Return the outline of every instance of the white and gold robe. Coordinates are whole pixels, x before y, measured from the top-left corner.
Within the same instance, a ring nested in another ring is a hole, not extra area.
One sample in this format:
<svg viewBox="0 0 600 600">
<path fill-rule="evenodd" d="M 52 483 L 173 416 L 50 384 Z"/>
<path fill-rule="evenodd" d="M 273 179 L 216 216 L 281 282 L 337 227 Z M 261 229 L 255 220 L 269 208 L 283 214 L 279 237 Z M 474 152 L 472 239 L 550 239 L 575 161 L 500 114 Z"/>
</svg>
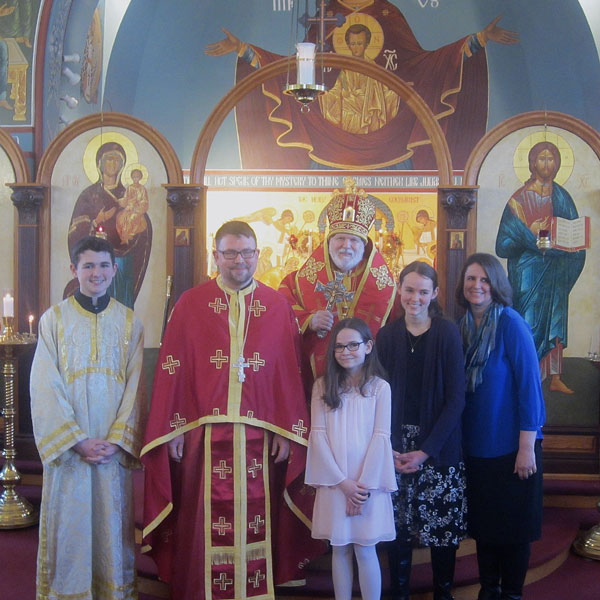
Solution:
<svg viewBox="0 0 600 600">
<path fill-rule="evenodd" d="M 44 467 L 37 572 L 37 600 L 118 600 L 136 598 L 134 559 L 134 518 L 131 469 L 137 466 L 145 411 L 138 393 L 143 357 L 143 327 L 130 310 L 112 298 L 104 311 L 94 314 L 81 307 L 73 296 L 46 311 L 39 322 L 39 339 L 31 371 L 31 400 L 33 427 L 37 446 Z M 74 444 L 88 438 L 104 439 L 121 447 L 108 464 L 88 465 L 73 449 Z"/>
</svg>

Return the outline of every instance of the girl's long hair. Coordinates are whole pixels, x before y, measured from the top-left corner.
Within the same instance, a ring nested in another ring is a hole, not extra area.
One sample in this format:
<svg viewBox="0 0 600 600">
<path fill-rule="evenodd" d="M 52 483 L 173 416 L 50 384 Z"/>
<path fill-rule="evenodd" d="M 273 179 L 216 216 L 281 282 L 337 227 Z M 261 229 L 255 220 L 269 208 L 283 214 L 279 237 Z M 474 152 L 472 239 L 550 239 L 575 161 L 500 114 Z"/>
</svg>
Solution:
<svg viewBox="0 0 600 600">
<path fill-rule="evenodd" d="M 374 344 L 370 353 L 366 354 L 359 385 L 359 391 L 364 397 L 366 390 L 366 386 L 374 376 L 384 378 L 384 371 L 378 359 L 375 347 L 375 341 L 368 326 L 362 319 L 354 317 L 341 320 L 332 329 L 326 355 L 326 371 L 324 377 L 324 387 L 323 400 L 332 410 L 341 407 L 341 394 L 351 389 L 348 372 L 336 361 L 334 349 L 337 340 L 337 334 L 345 328 L 354 330 L 360 334 L 362 341 L 366 343 L 370 341 Z"/>
<path fill-rule="evenodd" d="M 438 276 L 436 270 L 426 262 L 422 261 L 413 261 L 402 270 L 399 276 L 398 283 L 399 287 L 401 287 L 404 279 L 409 273 L 414 272 L 423 277 L 430 279 L 432 282 L 434 292 L 438 285 Z M 436 298 L 431 300 L 428 309 L 428 313 L 429 317 L 443 316 L 443 311 Z"/>
</svg>

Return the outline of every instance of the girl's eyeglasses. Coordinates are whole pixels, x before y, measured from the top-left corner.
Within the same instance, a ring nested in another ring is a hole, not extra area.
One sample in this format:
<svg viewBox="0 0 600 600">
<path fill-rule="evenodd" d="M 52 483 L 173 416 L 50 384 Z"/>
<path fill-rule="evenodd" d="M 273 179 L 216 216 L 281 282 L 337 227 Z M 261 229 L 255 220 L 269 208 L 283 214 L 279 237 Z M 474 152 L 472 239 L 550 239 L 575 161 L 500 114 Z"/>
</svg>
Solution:
<svg viewBox="0 0 600 600">
<path fill-rule="evenodd" d="M 357 341 L 353 341 L 346 344 L 340 344 L 336 343 L 334 346 L 334 353 L 342 353 L 346 348 L 352 352 L 357 351 L 361 344 L 365 343 L 365 341 L 355 342 Z"/>
</svg>

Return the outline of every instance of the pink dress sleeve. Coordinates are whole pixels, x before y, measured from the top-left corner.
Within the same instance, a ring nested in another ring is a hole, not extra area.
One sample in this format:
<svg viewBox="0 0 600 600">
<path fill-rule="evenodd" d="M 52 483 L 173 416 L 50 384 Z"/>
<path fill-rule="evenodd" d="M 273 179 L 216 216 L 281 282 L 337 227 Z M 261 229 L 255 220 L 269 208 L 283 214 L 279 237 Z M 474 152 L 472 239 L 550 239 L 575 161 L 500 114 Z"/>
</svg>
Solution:
<svg viewBox="0 0 600 600">
<path fill-rule="evenodd" d="M 390 436 L 391 436 L 391 390 L 389 384 L 382 380 L 378 380 L 376 391 L 376 410 L 373 435 L 366 453 L 362 469 L 358 481 L 371 489 L 376 489 L 384 491 L 395 491 L 397 487 Z"/>
<path fill-rule="evenodd" d="M 305 483 L 316 487 L 321 486 L 335 486 L 347 478 L 339 467 L 335 459 L 331 448 L 326 429 L 326 412 L 328 408 L 322 400 L 323 386 L 323 379 L 319 378 L 313 386 L 311 405 L 311 430 L 309 435 L 305 477 Z"/>
</svg>

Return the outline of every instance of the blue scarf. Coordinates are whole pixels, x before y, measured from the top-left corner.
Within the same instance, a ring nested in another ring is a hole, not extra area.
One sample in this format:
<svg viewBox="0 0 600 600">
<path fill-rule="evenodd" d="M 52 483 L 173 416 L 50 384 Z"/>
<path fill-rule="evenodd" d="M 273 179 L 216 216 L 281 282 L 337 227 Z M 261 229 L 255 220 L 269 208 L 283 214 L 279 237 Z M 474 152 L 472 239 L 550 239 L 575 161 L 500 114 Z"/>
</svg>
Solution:
<svg viewBox="0 0 600 600">
<path fill-rule="evenodd" d="M 460 330 L 465 351 L 465 363 L 467 391 L 473 392 L 482 383 L 482 375 L 490 355 L 495 346 L 496 329 L 499 318 L 504 309 L 503 305 L 493 301 L 486 311 L 478 329 L 476 325 L 472 314 L 469 309 L 460 322 Z"/>
</svg>

